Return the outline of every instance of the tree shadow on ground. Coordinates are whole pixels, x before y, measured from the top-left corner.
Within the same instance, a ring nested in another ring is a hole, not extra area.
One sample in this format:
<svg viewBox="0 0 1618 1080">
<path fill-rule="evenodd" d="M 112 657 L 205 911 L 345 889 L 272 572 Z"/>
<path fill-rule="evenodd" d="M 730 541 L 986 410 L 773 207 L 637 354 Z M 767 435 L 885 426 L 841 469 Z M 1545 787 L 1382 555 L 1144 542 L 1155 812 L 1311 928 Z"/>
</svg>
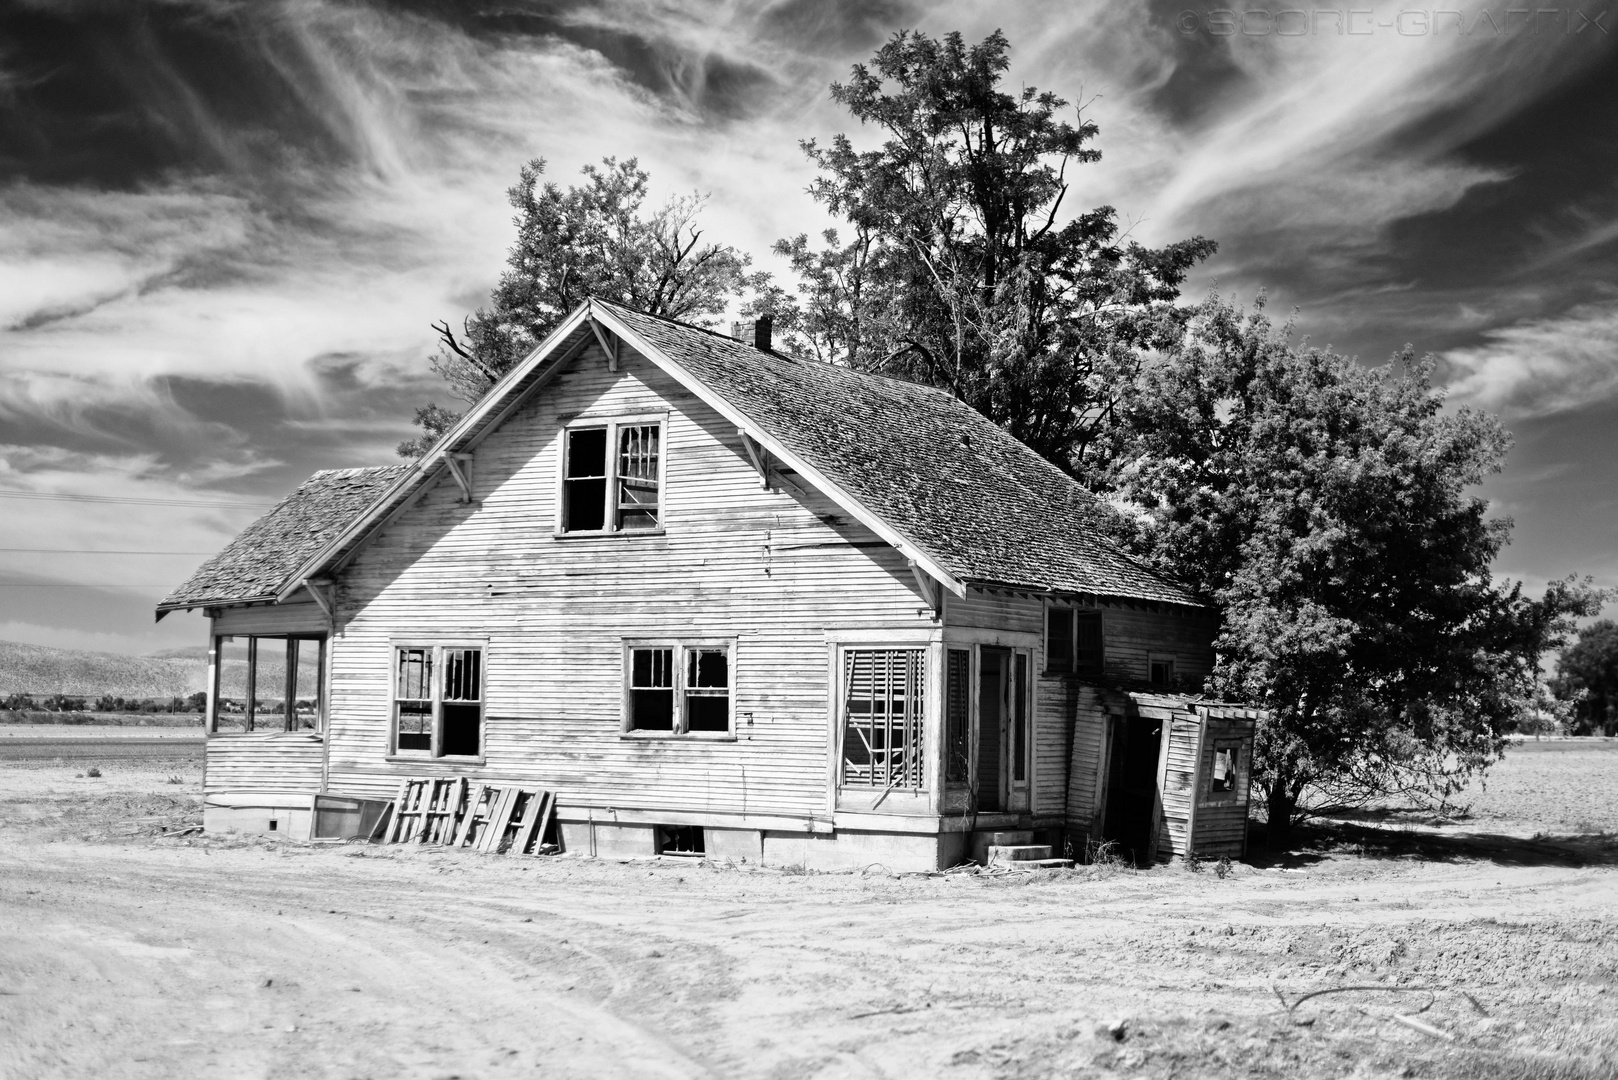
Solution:
<svg viewBox="0 0 1618 1080">
<path fill-rule="evenodd" d="M 1502 865 L 1527 867 L 1556 866 L 1573 868 L 1618 865 L 1618 833 L 1556 834 L 1539 833 L 1526 837 L 1481 831 L 1463 826 L 1443 825 L 1394 816 L 1385 822 L 1332 820 L 1311 822 L 1294 828 L 1295 846 L 1291 856 L 1352 854 L 1361 858 L 1400 859 L 1414 858 L 1434 862 L 1488 861 Z M 1261 851 L 1262 837 L 1254 843 Z"/>
</svg>

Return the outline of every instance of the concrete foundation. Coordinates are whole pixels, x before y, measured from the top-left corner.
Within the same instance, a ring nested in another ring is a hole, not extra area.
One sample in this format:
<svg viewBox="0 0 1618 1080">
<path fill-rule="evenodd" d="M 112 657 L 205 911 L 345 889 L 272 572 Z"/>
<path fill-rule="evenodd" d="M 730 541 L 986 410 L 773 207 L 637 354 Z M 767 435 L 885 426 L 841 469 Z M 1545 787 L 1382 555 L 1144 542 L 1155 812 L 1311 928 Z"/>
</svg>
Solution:
<svg viewBox="0 0 1618 1080">
<path fill-rule="evenodd" d="M 204 800 L 204 829 L 208 834 L 251 833 L 282 836 L 303 841 L 310 840 L 313 823 L 312 796 L 305 794 L 283 793 L 233 793 L 228 796 L 210 796 Z"/>
</svg>

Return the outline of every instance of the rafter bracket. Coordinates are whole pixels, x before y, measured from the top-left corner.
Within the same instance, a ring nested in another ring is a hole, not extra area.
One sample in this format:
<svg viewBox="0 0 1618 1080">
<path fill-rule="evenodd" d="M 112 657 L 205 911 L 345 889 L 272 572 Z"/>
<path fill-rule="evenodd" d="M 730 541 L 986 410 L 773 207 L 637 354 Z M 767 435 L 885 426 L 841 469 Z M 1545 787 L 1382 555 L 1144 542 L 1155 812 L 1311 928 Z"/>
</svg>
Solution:
<svg viewBox="0 0 1618 1080">
<path fill-rule="evenodd" d="M 592 317 L 589 322 L 597 341 L 607 356 L 609 371 L 618 371 L 619 358 L 618 347 L 619 339 L 614 335 L 596 319 Z"/>
<path fill-rule="evenodd" d="M 923 598 L 934 613 L 935 618 L 942 619 L 945 588 L 943 583 L 935 581 L 915 560 L 909 560 L 908 565 Z"/>
<path fill-rule="evenodd" d="M 762 488 L 768 491 L 771 487 L 768 451 L 763 447 L 743 429 L 738 428 L 737 432 L 749 460 L 759 475 Z"/>
<path fill-rule="evenodd" d="M 472 469 L 473 455 L 468 453 L 453 453 L 445 455 L 444 460 L 451 475 L 463 492 L 460 501 L 469 504 L 474 502 L 472 483 Z"/>
</svg>

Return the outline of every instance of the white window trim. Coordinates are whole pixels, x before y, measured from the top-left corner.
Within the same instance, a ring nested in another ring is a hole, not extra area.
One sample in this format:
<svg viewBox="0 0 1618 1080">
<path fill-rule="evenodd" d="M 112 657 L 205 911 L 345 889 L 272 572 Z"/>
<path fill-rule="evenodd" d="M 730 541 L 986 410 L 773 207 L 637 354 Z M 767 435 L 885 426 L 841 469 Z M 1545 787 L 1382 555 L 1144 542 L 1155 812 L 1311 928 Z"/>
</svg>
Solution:
<svg viewBox="0 0 1618 1080">
<path fill-rule="evenodd" d="M 388 678 L 389 693 L 388 704 L 389 720 L 385 760 L 413 762 L 429 761 L 468 764 L 485 764 L 487 750 L 489 662 L 490 658 L 488 639 L 458 638 L 442 638 L 430 640 L 412 638 L 391 640 L 389 645 Z M 480 682 L 479 751 L 478 755 L 445 755 L 437 752 L 442 743 L 442 704 L 443 652 L 447 649 L 477 649 L 481 652 L 479 668 Z M 432 723 L 431 746 L 425 751 L 398 749 L 398 654 L 401 649 L 426 649 L 432 653 Z"/>
<path fill-rule="evenodd" d="M 653 536 L 665 534 L 667 515 L 668 412 L 573 418 L 563 427 L 559 445 L 554 508 L 555 522 L 553 537 L 557 539 Z M 658 493 L 658 525 L 650 529 L 620 529 L 616 527 L 617 512 L 616 501 L 619 453 L 619 428 L 653 425 L 659 428 Z M 602 429 L 606 431 L 607 470 L 604 500 L 604 528 L 597 530 L 566 529 L 566 499 L 569 435 L 572 431 Z"/>
<path fill-rule="evenodd" d="M 627 739 L 655 741 L 661 740 L 733 742 L 737 740 L 737 638 L 669 638 L 624 638 L 622 644 L 622 691 L 620 737 Z M 639 729 L 633 728 L 632 667 L 634 649 L 666 648 L 675 650 L 673 701 L 673 730 Z M 690 731 L 686 729 L 685 697 L 689 650 L 722 650 L 726 652 L 728 680 L 728 707 L 726 731 Z"/>
<path fill-rule="evenodd" d="M 893 637 L 870 635 L 835 641 L 830 650 L 832 692 L 829 711 L 832 729 L 831 788 L 840 802 L 850 794 L 876 793 L 881 800 L 897 809 L 908 798 L 932 798 L 940 787 L 942 746 L 941 673 L 943 650 L 951 647 L 947 642 L 941 650 L 929 639 L 917 638 L 912 631 L 909 636 Z M 921 684 L 924 700 L 921 728 L 923 755 L 920 784 L 913 787 L 894 787 L 886 790 L 862 784 L 845 784 L 845 757 L 847 684 L 847 653 L 855 651 L 918 651 L 922 656 Z M 970 667 L 972 694 L 976 693 L 978 660 L 975 649 Z M 972 646 L 957 643 L 953 647 L 966 649 Z"/>
</svg>

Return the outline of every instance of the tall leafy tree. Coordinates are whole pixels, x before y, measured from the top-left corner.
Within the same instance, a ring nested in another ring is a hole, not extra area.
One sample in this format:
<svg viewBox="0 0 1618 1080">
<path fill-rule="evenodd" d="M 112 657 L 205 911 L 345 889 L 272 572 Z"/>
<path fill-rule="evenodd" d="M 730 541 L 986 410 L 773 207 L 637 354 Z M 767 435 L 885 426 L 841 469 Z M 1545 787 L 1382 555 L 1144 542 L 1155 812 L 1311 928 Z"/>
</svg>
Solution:
<svg viewBox="0 0 1618 1080">
<path fill-rule="evenodd" d="M 810 193 L 848 228 L 825 234 L 819 249 L 804 236 L 779 242 L 776 251 L 790 259 L 799 282 L 795 295 L 779 288 L 759 302 L 795 346 L 831 361 L 938 386 L 951 391 L 1060 466 L 1080 473 L 1087 451 L 1110 422 L 1115 389 L 1138 362 L 1141 349 L 1162 346 L 1177 337 L 1180 317 L 1174 302 L 1187 271 L 1215 248 L 1199 237 L 1154 250 L 1126 238 L 1110 205 L 1068 214 L 1068 169 L 1100 158 L 1091 143 L 1098 131 L 1059 96 L 1030 87 L 1010 94 L 1001 86 L 1009 65 L 1009 41 L 998 31 L 974 46 L 953 33 L 937 40 L 918 32 L 900 32 L 831 91 L 834 100 L 884 138 L 876 149 L 861 150 L 844 134 L 825 145 L 801 144 L 820 171 Z"/>
<path fill-rule="evenodd" d="M 646 210 L 649 177 L 634 158 L 622 162 L 609 158 L 583 168 L 583 182 L 564 189 L 542 179 L 546 162 L 536 158 L 521 169 L 519 182 L 507 191 L 518 233 L 489 304 L 465 319 L 459 334 L 446 321 L 436 325 L 440 346 L 431 366 L 464 402 L 476 403 L 496 380 L 530 352 L 577 305 L 592 296 L 616 301 L 637 310 L 694 322 L 718 315 L 750 285 L 763 283 L 748 274 L 749 258 L 730 246 L 705 241 L 698 220 L 705 200 L 697 195 L 672 197 L 656 209 Z M 460 416 L 434 403 L 417 410 L 415 420 L 423 435 L 400 444 L 399 455 L 414 458 L 427 451 Z"/>
<path fill-rule="evenodd" d="M 1268 803 L 1271 843 L 1286 845 L 1293 822 L 1309 809 L 1394 792 L 1444 799 L 1501 755 L 1505 735 L 1536 702 L 1540 655 L 1561 645 L 1577 617 L 1596 613 L 1604 594 L 1572 579 L 1552 584 L 1541 599 L 1525 597 L 1519 584 L 1495 582 L 1489 566 L 1508 538 L 1511 522 L 1487 517 L 1487 504 L 1468 490 L 1500 468 L 1510 440 L 1496 418 L 1465 408 L 1449 412 L 1431 382 L 1431 364 L 1405 353 L 1375 371 L 1326 350 L 1293 347 L 1259 309 L 1248 315 L 1216 297 L 1196 309 L 1178 346 L 1146 362 L 1122 397 L 1112 480 L 1119 495 L 1148 511 L 1141 546 L 1163 566 L 1188 579 L 1223 610 L 1213 690 L 1271 710 L 1258 733 L 1255 764 Z"/>
<path fill-rule="evenodd" d="M 1552 687 L 1556 698 L 1570 704 L 1572 727 L 1576 734 L 1618 735 L 1618 624 L 1604 618 L 1582 629 L 1576 641 L 1561 653 Z"/>
</svg>

